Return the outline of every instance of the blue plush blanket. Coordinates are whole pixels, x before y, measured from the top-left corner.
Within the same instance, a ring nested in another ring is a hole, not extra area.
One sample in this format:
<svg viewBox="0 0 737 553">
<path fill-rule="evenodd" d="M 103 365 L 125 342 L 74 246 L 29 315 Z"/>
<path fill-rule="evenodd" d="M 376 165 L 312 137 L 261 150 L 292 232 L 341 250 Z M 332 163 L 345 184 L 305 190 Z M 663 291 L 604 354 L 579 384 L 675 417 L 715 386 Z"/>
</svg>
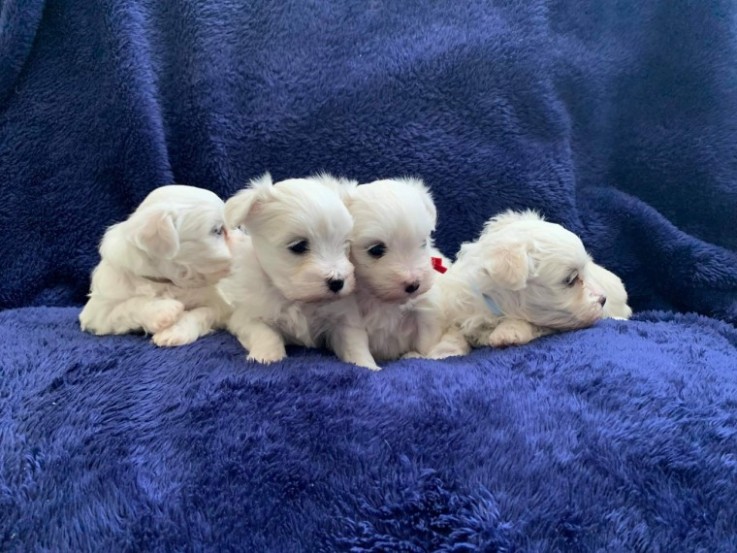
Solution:
<svg viewBox="0 0 737 553">
<path fill-rule="evenodd" d="M 737 292 L 737 8 L 732 1 L 629 0 L 319 1 L 3 0 L 0 4 L 0 326 L 0 550 L 488 551 L 734 551 L 737 547 Z M 221 332 L 180 350 L 158 350 L 140 336 L 97 339 L 79 332 L 75 321 L 105 227 L 125 217 L 155 186 L 179 181 L 229 195 L 266 169 L 278 179 L 326 170 L 364 181 L 405 174 L 424 177 L 439 207 L 438 245 L 449 256 L 492 215 L 505 208 L 535 208 L 580 234 L 596 260 L 623 276 L 636 311 L 653 310 L 630 323 L 611 322 L 506 351 L 481 350 L 447 362 L 401 361 L 374 375 L 345 365 L 322 353 L 294 349 L 289 360 L 269 368 L 246 363 L 238 342 Z"/>
</svg>

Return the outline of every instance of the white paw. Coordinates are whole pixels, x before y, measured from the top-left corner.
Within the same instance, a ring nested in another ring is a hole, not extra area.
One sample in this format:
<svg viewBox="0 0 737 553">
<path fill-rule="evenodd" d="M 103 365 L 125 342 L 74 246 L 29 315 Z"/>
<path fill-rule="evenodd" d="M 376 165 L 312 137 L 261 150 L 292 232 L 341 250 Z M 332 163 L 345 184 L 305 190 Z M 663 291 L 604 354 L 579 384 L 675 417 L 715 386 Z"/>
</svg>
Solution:
<svg viewBox="0 0 737 553">
<path fill-rule="evenodd" d="M 277 348 L 271 349 L 252 349 L 247 357 L 247 361 L 255 361 L 264 364 L 268 364 L 282 360 L 286 357 L 286 353 L 283 347 L 281 349 Z"/>
<path fill-rule="evenodd" d="M 361 364 L 357 364 L 358 366 L 374 371 L 380 371 L 381 367 L 374 363 L 374 364 L 363 363 Z"/>
<path fill-rule="evenodd" d="M 198 337 L 197 331 L 185 326 L 173 325 L 154 334 L 152 340 L 157 346 L 164 347 L 168 347 L 185 345 L 194 342 Z"/>
<path fill-rule="evenodd" d="M 180 318 L 184 311 L 184 305 L 179 301 L 171 299 L 167 299 L 157 302 L 156 307 L 156 311 L 148 325 L 150 331 L 154 334 L 156 334 L 173 325 Z"/>
<path fill-rule="evenodd" d="M 401 356 L 401 359 L 415 359 L 422 358 L 425 357 L 418 352 L 416 351 L 411 351 L 406 353 Z"/>
<path fill-rule="evenodd" d="M 428 355 L 428 358 L 437 360 L 457 356 L 462 356 L 468 354 L 468 349 L 454 344 L 442 344 L 437 347 L 433 348 Z"/>
<path fill-rule="evenodd" d="M 529 333 L 519 328 L 511 326 L 507 327 L 501 326 L 495 329 L 489 336 L 488 342 L 491 347 L 502 347 L 525 344 L 530 341 L 531 337 Z"/>
</svg>

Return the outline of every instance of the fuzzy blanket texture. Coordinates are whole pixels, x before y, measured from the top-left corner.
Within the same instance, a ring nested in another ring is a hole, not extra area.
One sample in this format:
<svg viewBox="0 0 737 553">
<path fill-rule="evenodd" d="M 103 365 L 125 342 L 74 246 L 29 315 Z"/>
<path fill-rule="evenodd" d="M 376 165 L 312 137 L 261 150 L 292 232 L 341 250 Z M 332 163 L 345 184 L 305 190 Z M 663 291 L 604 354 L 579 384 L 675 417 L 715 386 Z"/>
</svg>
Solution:
<svg viewBox="0 0 737 553">
<path fill-rule="evenodd" d="M 737 547 L 737 59 L 737 6 L 730 0 L 618 0 L 315 1 L 1 0 L 0 5 L 0 335 L 0 551 L 301 551 L 402 552 L 623 551 L 736 551 Z M 76 320 L 104 228 L 124 218 L 156 186 L 177 182 L 208 188 L 226 197 L 267 169 L 279 180 L 325 170 L 364 182 L 399 175 L 420 175 L 432 189 L 440 213 L 436 244 L 448 255 L 478 234 L 484 221 L 505 208 L 534 208 L 579 234 L 596 260 L 622 276 L 637 314 L 634 321 L 606 321 L 586 330 L 546 337 L 524 347 L 481 351 L 441 362 L 405 359 L 376 374 L 340 363 L 325 352 L 293 348 L 287 361 L 268 367 L 247 363 L 238 341 L 222 331 L 183 348 L 159 350 L 142 336 L 96 338 L 80 331 Z"/>
</svg>

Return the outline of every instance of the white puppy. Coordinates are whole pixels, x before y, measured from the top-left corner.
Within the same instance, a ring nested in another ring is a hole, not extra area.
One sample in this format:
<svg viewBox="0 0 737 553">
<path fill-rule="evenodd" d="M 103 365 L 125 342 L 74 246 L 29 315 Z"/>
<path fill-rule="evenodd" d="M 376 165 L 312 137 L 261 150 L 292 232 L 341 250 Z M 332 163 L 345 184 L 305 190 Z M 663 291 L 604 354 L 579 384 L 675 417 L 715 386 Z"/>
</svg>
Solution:
<svg viewBox="0 0 737 553">
<path fill-rule="evenodd" d="M 463 244 L 456 261 L 441 281 L 444 307 L 450 330 L 433 352 L 462 354 L 468 351 L 468 341 L 473 347 L 488 346 L 498 347 L 524 343 L 557 330 L 570 330 L 590 326 L 603 317 L 629 318 L 631 310 L 627 304 L 627 295 L 620 278 L 592 262 L 579 238 L 559 225 L 545 222 L 537 213 L 509 211 L 489 220 L 477 242 Z"/>
<path fill-rule="evenodd" d="M 353 292 L 355 286 L 354 269 L 348 258 L 352 219 L 341 198 L 342 182 L 327 175 L 303 179 L 292 179 L 273 184 L 270 175 L 266 174 L 226 202 L 226 220 L 230 226 L 244 226 L 249 236 L 237 249 L 233 275 L 221 282 L 221 289 L 234 310 L 227 327 L 249 352 L 248 358 L 264 363 L 278 361 L 286 356 L 285 343 L 314 347 L 326 344 L 344 361 L 373 369 L 379 369 L 369 351 L 367 335 L 363 326 Z"/>
<path fill-rule="evenodd" d="M 433 287 L 434 277 L 431 261 L 433 255 L 431 235 L 436 226 L 436 209 L 430 194 L 420 179 L 382 180 L 367 184 L 349 187 L 346 203 L 354 221 L 351 243 L 351 260 L 354 265 L 357 283 L 356 296 L 368 335 L 371 352 L 377 360 L 393 360 L 405 355 L 427 355 L 442 335 L 441 310 L 439 292 Z"/>
<path fill-rule="evenodd" d="M 215 287 L 216 283 L 230 271 L 232 258 L 230 244 L 232 239 L 224 225 L 224 203 L 217 195 L 204 189 L 181 185 L 171 185 L 158 188 L 151 192 L 128 219 L 107 229 L 100 245 L 101 261 L 93 272 L 90 297 L 79 317 L 82 329 L 99 335 L 120 334 L 142 330 L 153 335 L 153 341 L 160 346 L 172 346 L 190 343 L 225 323 L 229 309 Z"/>
</svg>

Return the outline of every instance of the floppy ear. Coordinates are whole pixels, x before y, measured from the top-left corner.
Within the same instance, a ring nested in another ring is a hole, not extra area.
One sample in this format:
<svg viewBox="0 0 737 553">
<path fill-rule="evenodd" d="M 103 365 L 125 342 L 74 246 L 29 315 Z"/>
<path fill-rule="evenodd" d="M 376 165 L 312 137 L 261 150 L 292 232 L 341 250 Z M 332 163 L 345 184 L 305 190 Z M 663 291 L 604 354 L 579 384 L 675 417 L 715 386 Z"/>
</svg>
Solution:
<svg viewBox="0 0 737 553">
<path fill-rule="evenodd" d="M 423 205 L 433 222 L 433 228 L 435 227 L 437 220 L 437 211 L 431 194 L 429 190 L 422 180 L 414 177 L 405 177 L 400 180 L 417 189 L 422 199 Z"/>
<path fill-rule="evenodd" d="M 488 256 L 484 265 L 484 269 L 494 284 L 508 290 L 517 291 L 525 288 L 529 277 L 531 260 L 528 253 L 528 246 L 523 242 L 512 242 L 504 244 L 497 244 L 487 252 Z"/>
<path fill-rule="evenodd" d="M 251 181 L 248 187 L 242 190 L 230 198 L 225 203 L 225 217 L 226 225 L 230 228 L 235 228 L 245 224 L 249 216 L 255 209 L 260 202 L 263 201 L 273 185 L 271 176 L 268 172 L 260 177 Z"/>
<path fill-rule="evenodd" d="M 164 209 L 148 209 L 134 214 L 129 220 L 132 227 L 131 239 L 138 248 L 155 257 L 169 259 L 175 256 L 179 249 L 179 237 L 175 222 L 173 213 Z"/>
</svg>

